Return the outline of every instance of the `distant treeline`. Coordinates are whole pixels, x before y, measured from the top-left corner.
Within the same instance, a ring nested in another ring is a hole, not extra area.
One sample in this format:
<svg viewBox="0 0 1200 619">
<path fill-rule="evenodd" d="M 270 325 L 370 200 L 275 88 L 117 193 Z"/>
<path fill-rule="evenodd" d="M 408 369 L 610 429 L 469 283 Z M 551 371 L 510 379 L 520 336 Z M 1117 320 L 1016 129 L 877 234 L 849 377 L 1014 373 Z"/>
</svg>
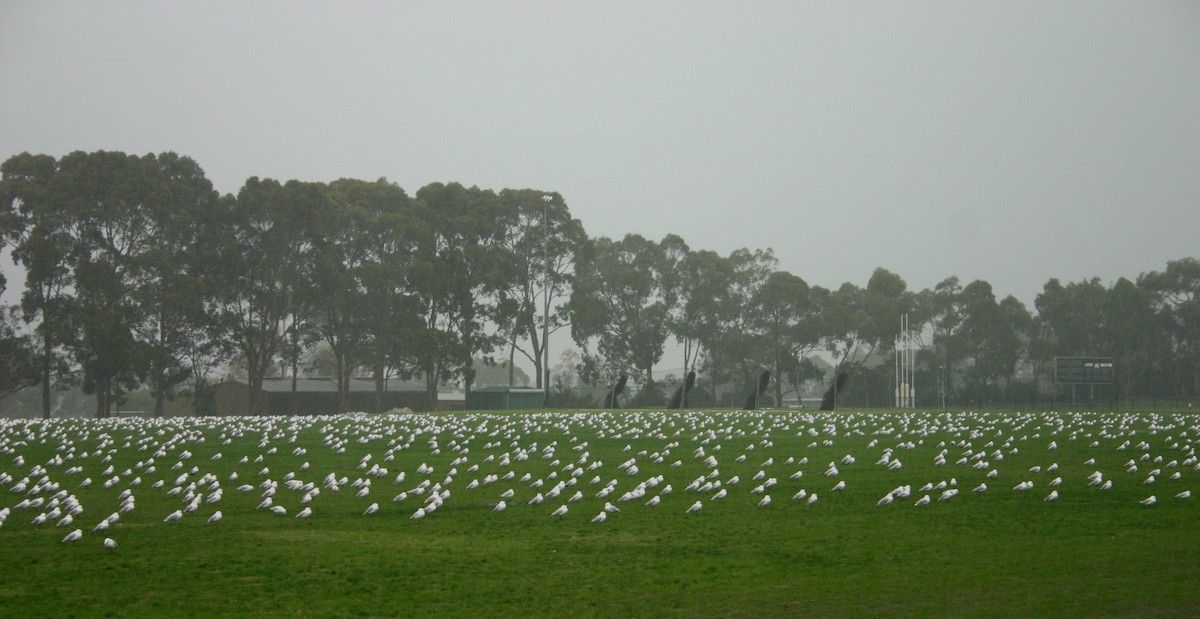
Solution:
<svg viewBox="0 0 1200 619">
<path fill-rule="evenodd" d="M 894 386 L 877 362 L 894 348 L 903 313 L 920 333 L 916 367 L 959 399 L 1052 393 L 1055 356 L 1113 356 L 1118 397 L 1191 397 L 1200 378 L 1200 261 L 1190 257 L 1167 263 L 1165 270 L 1106 285 L 1095 279 L 1064 284 L 1051 278 L 1035 301 L 1035 314 L 1012 296 L 997 300 L 989 283 L 949 278 L 931 289 L 912 292 L 900 276 L 879 267 L 863 288 L 849 282 L 829 291 L 781 269 L 771 251 L 740 249 L 727 256 L 691 248 L 675 234 L 656 242 L 632 233 L 621 239 L 590 238 L 557 192 L 528 189 L 488 190 L 454 184 L 428 184 L 411 196 L 393 182 L 344 179 L 323 183 L 249 178 L 236 195 L 218 195 L 195 160 L 172 153 L 136 155 L 100 151 L 55 157 L 22 153 L 2 163 L 0 223 L 4 246 L 26 273 L 19 305 L 5 309 L 0 334 L 0 395 L 41 384 L 44 415 L 49 415 L 51 384 L 72 379 L 97 397 L 97 416 L 107 416 L 129 391 L 144 388 L 154 394 L 158 415 L 167 396 L 185 389 L 203 399 L 216 367 L 243 367 L 254 398 L 262 379 L 281 370 L 296 376 L 318 348 L 344 393 L 351 378 L 423 377 L 431 401 L 439 383 L 452 379 L 471 389 L 474 357 L 512 362 L 518 354 L 534 366 L 539 387 L 548 373 L 542 362 L 546 335 L 565 330 L 583 351 L 572 374 L 556 376 L 552 389 L 565 395 L 574 384 L 601 385 L 624 372 L 641 384 L 639 405 L 661 405 L 652 372 L 671 337 L 683 347 L 686 369 L 699 373 L 697 394 L 750 386 L 764 368 L 771 370 L 775 403 L 823 375 L 808 357 L 819 350 L 883 399 Z"/>
</svg>

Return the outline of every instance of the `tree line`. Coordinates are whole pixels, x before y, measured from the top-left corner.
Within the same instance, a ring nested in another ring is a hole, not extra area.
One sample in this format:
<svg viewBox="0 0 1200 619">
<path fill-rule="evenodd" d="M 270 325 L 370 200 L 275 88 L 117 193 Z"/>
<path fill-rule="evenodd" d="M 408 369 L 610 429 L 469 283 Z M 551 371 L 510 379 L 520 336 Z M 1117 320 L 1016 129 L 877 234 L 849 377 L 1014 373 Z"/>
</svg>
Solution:
<svg viewBox="0 0 1200 619">
<path fill-rule="evenodd" d="M 880 267 L 863 288 L 850 283 L 828 291 L 782 269 L 770 250 L 738 249 L 727 256 L 691 247 L 675 234 L 656 241 L 631 233 L 620 239 L 590 238 L 558 192 L 530 189 L 491 190 L 432 182 L 411 195 L 389 180 L 340 179 L 327 183 L 248 178 L 236 194 L 218 195 L 195 160 L 172 153 L 138 155 L 101 151 L 52 156 L 21 153 L 0 167 L 0 234 L 14 262 L 26 271 L 19 304 L 5 309 L 0 331 L 0 395 L 40 384 L 44 416 L 49 416 L 52 384 L 73 380 L 96 398 L 96 416 L 105 417 L 132 389 L 149 389 L 159 416 L 168 397 L 185 390 L 203 400 L 219 367 L 244 367 L 253 407 L 267 376 L 302 374 L 301 362 L 319 348 L 328 354 L 343 410 L 352 377 L 373 378 L 380 394 L 391 377 L 422 378 L 432 407 L 440 383 L 454 379 L 470 391 L 477 358 L 514 365 L 518 354 L 534 367 L 538 388 L 546 381 L 545 336 L 565 330 L 584 353 L 563 383 L 602 385 L 624 372 L 641 384 L 641 405 L 662 405 L 654 373 L 670 339 L 681 345 L 685 368 L 702 376 L 697 397 L 718 405 L 717 393 L 752 383 L 764 367 L 772 371 L 775 403 L 822 375 L 812 360 L 818 351 L 884 393 L 886 380 L 869 380 L 872 361 L 889 353 L 899 332 L 899 315 L 908 313 L 920 336 L 919 367 L 937 370 L 947 389 L 966 397 L 1049 389 L 1045 371 L 1055 356 L 1112 356 L 1122 395 L 1193 395 L 1200 373 L 1200 263 L 1188 257 L 1130 281 L 1047 282 L 1032 312 L 1012 296 L 997 300 L 988 282 L 947 279 L 930 290 L 910 291 L 901 277 Z"/>
</svg>

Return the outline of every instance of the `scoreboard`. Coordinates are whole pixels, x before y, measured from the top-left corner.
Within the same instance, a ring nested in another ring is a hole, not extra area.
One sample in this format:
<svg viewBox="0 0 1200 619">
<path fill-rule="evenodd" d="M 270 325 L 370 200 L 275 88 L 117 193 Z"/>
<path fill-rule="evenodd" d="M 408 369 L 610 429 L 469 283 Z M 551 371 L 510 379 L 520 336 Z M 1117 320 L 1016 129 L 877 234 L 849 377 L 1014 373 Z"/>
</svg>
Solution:
<svg viewBox="0 0 1200 619">
<path fill-rule="evenodd" d="M 1107 384 L 1113 382 L 1113 361 L 1111 357 L 1055 357 L 1055 381 L 1060 384 Z"/>
</svg>

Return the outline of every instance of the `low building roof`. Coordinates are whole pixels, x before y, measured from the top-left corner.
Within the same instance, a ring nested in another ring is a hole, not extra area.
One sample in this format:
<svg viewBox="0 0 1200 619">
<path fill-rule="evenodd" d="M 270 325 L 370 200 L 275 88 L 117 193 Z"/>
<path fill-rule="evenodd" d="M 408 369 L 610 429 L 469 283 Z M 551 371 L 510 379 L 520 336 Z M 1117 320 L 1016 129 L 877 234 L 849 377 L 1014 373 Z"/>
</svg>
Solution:
<svg viewBox="0 0 1200 619">
<path fill-rule="evenodd" d="M 301 393 L 327 392 L 332 393 L 337 392 L 337 385 L 335 380 L 331 378 L 298 378 L 296 382 L 296 392 Z M 395 379 L 391 379 L 385 382 L 385 392 L 423 392 L 425 387 L 421 384 Z M 269 378 L 263 380 L 263 390 L 272 393 L 287 393 L 292 391 L 292 378 Z M 351 379 L 349 386 L 350 392 L 375 392 L 375 382 L 371 379 Z M 227 379 L 225 382 L 248 386 L 246 382 L 239 379 Z"/>
</svg>

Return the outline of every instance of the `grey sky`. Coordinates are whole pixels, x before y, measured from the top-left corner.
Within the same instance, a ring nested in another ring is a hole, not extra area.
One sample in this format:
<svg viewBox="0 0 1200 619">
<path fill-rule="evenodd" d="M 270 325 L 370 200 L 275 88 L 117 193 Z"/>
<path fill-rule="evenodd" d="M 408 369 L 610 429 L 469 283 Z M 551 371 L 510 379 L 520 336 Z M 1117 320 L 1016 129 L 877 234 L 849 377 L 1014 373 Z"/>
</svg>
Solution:
<svg viewBox="0 0 1200 619">
<path fill-rule="evenodd" d="M 431 181 L 559 191 L 592 236 L 680 234 L 695 249 L 773 248 L 785 269 L 823 287 L 865 282 L 877 265 L 899 273 L 915 291 L 951 276 L 989 280 L 998 296 L 1013 294 L 1030 306 L 1046 280 L 1098 276 L 1107 283 L 1165 267 L 1166 261 L 1198 254 L 1200 228 L 1200 2 L 415 2 L 389 3 L 215 2 L 44 2 L 3 0 L 0 14 L 0 158 L 26 151 L 60 156 L 74 150 L 173 151 L 196 158 L 220 192 L 235 192 L 248 176 L 311 180 L 389 177 L 411 193 Z"/>
</svg>

